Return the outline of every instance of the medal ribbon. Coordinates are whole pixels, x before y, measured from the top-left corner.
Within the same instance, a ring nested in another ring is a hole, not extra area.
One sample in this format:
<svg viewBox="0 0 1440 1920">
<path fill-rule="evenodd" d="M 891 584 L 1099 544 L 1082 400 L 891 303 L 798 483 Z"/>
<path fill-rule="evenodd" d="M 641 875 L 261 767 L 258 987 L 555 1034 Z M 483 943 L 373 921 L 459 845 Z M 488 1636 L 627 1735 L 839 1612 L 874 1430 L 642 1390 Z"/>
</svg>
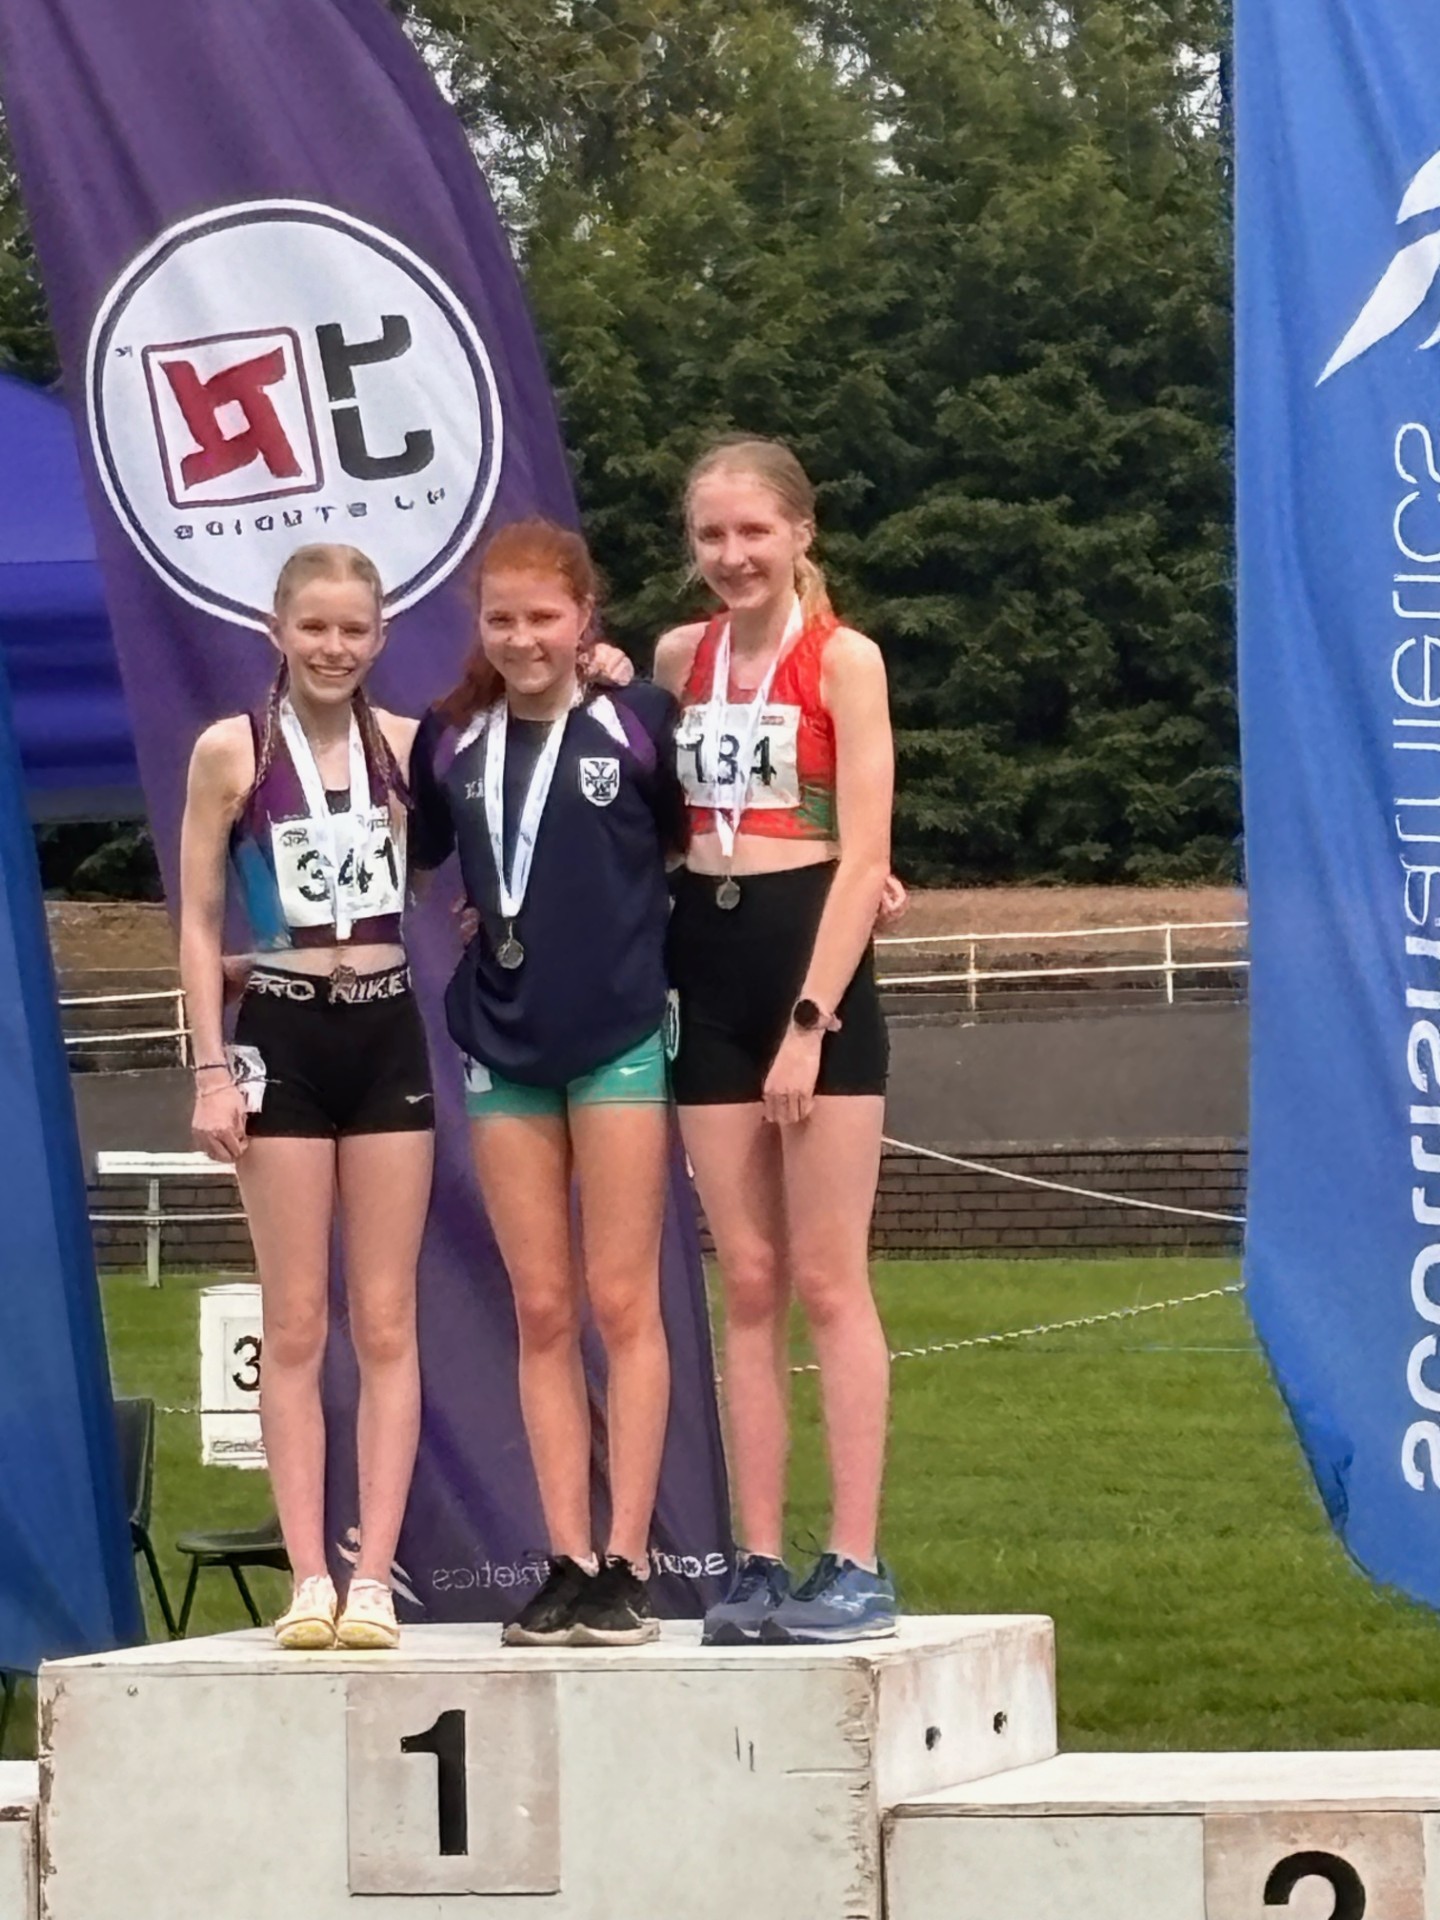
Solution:
<svg viewBox="0 0 1440 1920">
<path fill-rule="evenodd" d="M 740 822 L 748 805 L 754 779 L 754 749 L 779 664 L 804 628 L 801 604 L 796 597 L 776 652 L 758 689 L 746 707 L 746 718 L 736 736 L 736 779 L 730 785 L 729 803 L 721 804 L 721 782 L 713 776 L 715 830 L 720 841 L 728 879 Z M 731 621 L 727 619 L 716 649 L 710 701 L 707 706 L 702 736 L 706 757 L 717 775 L 720 763 L 720 744 L 729 714 L 729 685 L 731 662 Z"/>
<path fill-rule="evenodd" d="M 569 712 L 554 720 L 529 782 L 518 827 L 512 869 L 507 877 L 504 854 L 504 779 L 509 710 L 503 698 L 491 708 L 487 717 L 483 789 L 487 829 L 498 884 L 500 911 L 507 923 L 513 923 L 522 909 L 527 892 L 540 825 L 552 787 Z"/>
<path fill-rule="evenodd" d="M 365 753 L 353 707 L 349 719 L 349 812 L 338 817 L 330 811 L 316 757 L 288 693 L 280 703 L 279 718 L 282 734 L 299 778 L 309 814 L 312 841 L 318 853 L 331 898 L 337 943 L 349 939 L 354 922 L 338 878 L 356 843 L 358 818 L 368 819 L 372 807 Z"/>
</svg>

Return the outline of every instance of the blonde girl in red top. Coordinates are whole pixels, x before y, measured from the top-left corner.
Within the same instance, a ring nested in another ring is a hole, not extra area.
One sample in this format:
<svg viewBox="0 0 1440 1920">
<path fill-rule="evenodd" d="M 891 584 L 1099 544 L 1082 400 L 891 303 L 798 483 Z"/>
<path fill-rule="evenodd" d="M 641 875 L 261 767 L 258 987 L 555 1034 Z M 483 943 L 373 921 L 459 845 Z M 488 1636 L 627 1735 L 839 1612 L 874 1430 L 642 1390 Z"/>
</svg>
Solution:
<svg viewBox="0 0 1440 1920">
<path fill-rule="evenodd" d="M 690 809 L 691 849 L 676 884 L 668 960 L 681 1020 L 673 1083 L 685 1142 L 717 1252 L 725 1297 L 725 1389 L 741 1551 L 730 1593 L 706 1618 L 707 1641 L 821 1642 L 892 1634 L 896 1594 L 875 1549 L 888 1407 L 888 1349 L 869 1283 L 868 1234 L 879 1170 L 888 1048 L 873 972 L 871 936 L 889 872 L 894 760 L 884 663 L 874 642 L 837 619 L 810 549 L 815 533 L 813 488 L 788 447 L 759 438 L 730 438 L 710 448 L 691 473 L 684 506 L 695 568 L 722 605 L 716 618 L 667 632 L 656 647 L 655 678 L 681 702 L 678 766 Z M 805 1582 L 793 1589 L 781 1553 L 788 1424 L 788 1315 L 792 1293 L 806 1314 L 817 1355 L 834 1500 L 829 1548 Z"/>
</svg>

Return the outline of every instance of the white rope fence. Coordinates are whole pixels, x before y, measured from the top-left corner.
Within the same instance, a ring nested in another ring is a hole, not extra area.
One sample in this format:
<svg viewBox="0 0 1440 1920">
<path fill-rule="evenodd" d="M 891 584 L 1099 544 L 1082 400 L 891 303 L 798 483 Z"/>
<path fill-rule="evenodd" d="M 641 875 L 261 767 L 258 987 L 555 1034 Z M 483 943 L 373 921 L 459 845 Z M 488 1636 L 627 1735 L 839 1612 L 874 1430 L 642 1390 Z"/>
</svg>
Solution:
<svg viewBox="0 0 1440 1920">
<path fill-rule="evenodd" d="M 1242 1294 L 1245 1289 L 1243 1281 L 1163 1301 L 1147 1303 L 1010 1330 L 891 1350 L 890 1361 L 925 1358 L 1012 1343 L 1061 1332 L 1085 1329 L 1109 1323 L 1115 1323 L 1208 1301 Z M 820 1369 L 816 1362 L 792 1365 L 788 1371 L 793 1375 L 817 1374 Z"/>
<path fill-rule="evenodd" d="M 946 1153 L 882 1135 L 882 1145 L 892 1150 L 1025 1185 L 1122 1206 L 1190 1218 L 1244 1226 L 1245 1216 L 1186 1207 L 1081 1187 Z"/>
<path fill-rule="evenodd" d="M 1015 1343 L 1056 1333 L 1088 1329 L 1213 1300 L 1240 1295 L 1246 1290 L 1242 1281 L 1167 1300 L 1146 1303 L 1024 1327 L 891 1350 L 890 1362 L 925 1358 Z M 192 1405 L 157 1406 L 158 1415 L 195 1417 L 208 1411 Z M 818 1363 L 793 1364 L 788 1371 L 795 1376 L 818 1374 Z M 235 1409 L 214 1409 L 215 1413 L 233 1413 Z"/>
</svg>

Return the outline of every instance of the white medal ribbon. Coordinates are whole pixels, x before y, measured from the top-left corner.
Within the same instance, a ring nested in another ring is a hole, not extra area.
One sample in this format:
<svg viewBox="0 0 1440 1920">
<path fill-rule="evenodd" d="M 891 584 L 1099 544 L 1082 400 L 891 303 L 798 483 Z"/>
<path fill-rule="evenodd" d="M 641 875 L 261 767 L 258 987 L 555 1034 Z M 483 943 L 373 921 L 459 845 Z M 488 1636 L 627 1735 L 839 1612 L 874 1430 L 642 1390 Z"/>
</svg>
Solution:
<svg viewBox="0 0 1440 1920">
<path fill-rule="evenodd" d="M 800 600 L 795 598 L 778 648 L 758 689 L 746 707 L 740 729 L 730 735 L 736 742 L 734 782 L 722 783 L 718 777 L 721 761 L 720 746 L 732 710 L 729 700 L 731 657 L 731 622 L 728 618 L 716 648 L 711 693 L 702 730 L 706 763 L 712 770 L 712 785 L 715 795 L 715 830 L 720 841 L 728 877 L 741 819 L 749 804 L 754 782 L 754 751 L 773 683 L 780 663 L 803 630 L 804 622 Z M 728 784 L 731 798 L 722 804 L 721 789 Z"/>
<path fill-rule="evenodd" d="M 344 816 L 330 812 L 316 757 L 288 693 L 282 700 L 279 711 L 281 731 L 297 773 L 308 808 L 312 838 L 323 868 L 332 902 L 337 943 L 348 939 L 354 924 L 346 889 L 338 884 L 346 860 L 354 850 L 358 821 L 368 821 L 372 809 L 367 763 L 358 724 L 352 707 L 349 722 L 349 808 Z"/>
<path fill-rule="evenodd" d="M 553 720 L 548 735 L 532 773 L 521 812 L 511 870 L 507 877 L 504 852 L 504 782 L 509 716 L 508 702 L 502 698 L 490 709 L 485 721 L 486 734 L 483 791 L 487 828 L 498 885 L 500 913 L 509 925 L 518 917 L 526 898 L 540 825 L 551 790 L 570 710 Z"/>
</svg>

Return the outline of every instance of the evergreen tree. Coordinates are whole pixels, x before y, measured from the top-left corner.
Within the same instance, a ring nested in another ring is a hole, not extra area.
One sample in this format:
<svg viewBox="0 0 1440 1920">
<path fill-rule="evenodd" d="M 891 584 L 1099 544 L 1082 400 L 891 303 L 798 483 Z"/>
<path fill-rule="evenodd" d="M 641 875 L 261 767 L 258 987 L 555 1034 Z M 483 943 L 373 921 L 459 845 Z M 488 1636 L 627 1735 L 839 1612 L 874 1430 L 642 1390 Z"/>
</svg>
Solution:
<svg viewBox="0 0 1440 1920">
<path fill-rule="evenodd" d="M 1212 24 L 1178 0 L 987 6 L 972 0 L 879 1 L 827 19 L 826 32 L 856 48 L 876 79 L 899 191 L 879 244 L 904 270 L 909 299 L 892 332 L 887 367 L 904 455 L 890 470 L 871 469 L 879 513 L 862 531 L 867 617 L 891 656 L 902 767 L 898 844 L 917 877 L 1208 878 L 1229 871 L 1238 816 L 1229 565 L 1227 258 L 1221 156 L 1206 48 Z"/>
<path fill-rule="evenodd" d="M 51 382 L 58 376 L 58 365 L 14 168 L 5 142 L 3 120 L 0 120 L 0 369 L 43 383 Z"/>
<path fill-rule="evenodd" d="M 424 12 L 466 55 L 453 63 L 472 126 L 515 191 L 532 294 L 553 367 L 591 534 L 614 582 L 616 633 L 638 653 L 686 605 L 676 505 L 688 459 L 711 432 L 737 426 L 787 437 L 820 484 L 825 557 L 843 609 L 880 639 L 891 661 L 901 753 L 898 858 L 914 877 L 1201 878 L 1229 871 L 1237 820 L 1229 570 L 1227 258 L 1221 144 L 1211 95 L 1220 25 L 1208 0 L 835 0 L 730 6 L 613 0 L 558 12 L 537 0 L 507 0 L 498 15 L 457 0 Z"/>
</svg>

